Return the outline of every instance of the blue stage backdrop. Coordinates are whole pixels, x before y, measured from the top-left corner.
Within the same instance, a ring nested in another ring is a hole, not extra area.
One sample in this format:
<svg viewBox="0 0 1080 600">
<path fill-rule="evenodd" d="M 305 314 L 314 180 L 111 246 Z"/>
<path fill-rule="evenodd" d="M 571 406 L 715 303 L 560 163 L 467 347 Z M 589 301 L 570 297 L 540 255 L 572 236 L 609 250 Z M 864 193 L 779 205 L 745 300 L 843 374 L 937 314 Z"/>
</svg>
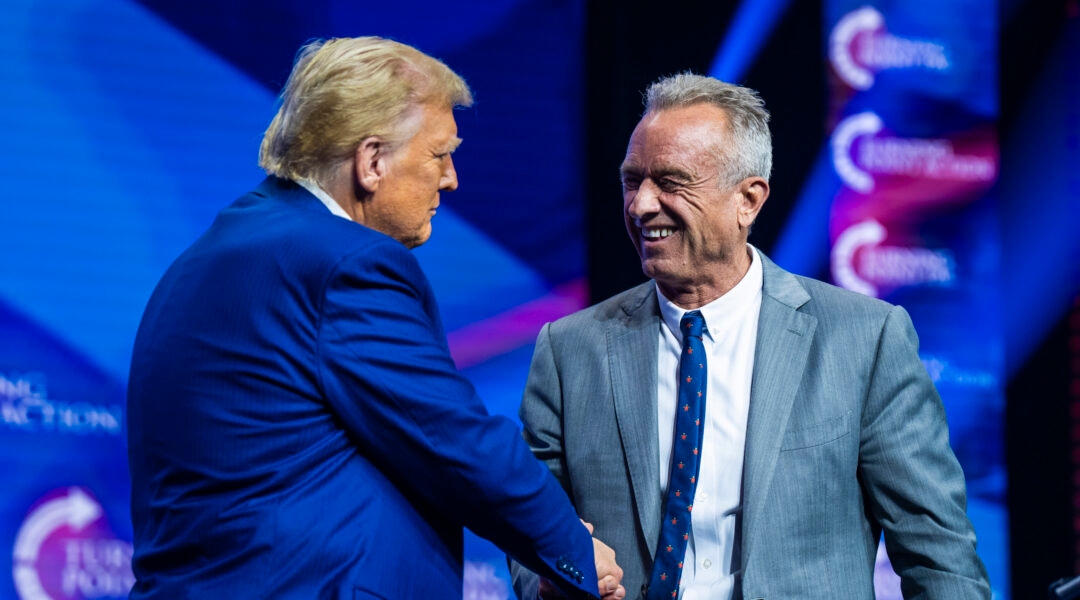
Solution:
<svg viewBox="0 0 1080 600">
<path fill-rule="evenodd" d="M 258 145 L 298 46 L 314 37 L 382 35 L 410 43 L 446 61 L 472 85 L 478 103 L 457 115 L 463 146 L 455 156 L 462 188 L 443 199 L 430 242 L 416 251 L 437 292 L 455 359 L 493 412 L 515 416 L 539 325 L 584 306 L 586 296 L 581 124 L 583 0 L 493 0 L 449 6 L 425 0 L 400 0 L 382 5 L 341 0 L 6 0 L 0 4 L 0 132 L 0 173 L 7 187 L 0 238 L 0 461 L 6 480 L 0 496 L 0 564 L 11 558 L 11 577 L 0 577 L 0 600 L 72 600 L 125 597 L 132 583 L 124 399 L 131 344 L 144 304 L 165 267 L 206 228 L 218 210 L 262 179 L 256 164 Z M 829 271 L 837 284 L 907 306 L 921 335 L 923 359 L 946 404 L 953 445 L 967 475 L 971 515 L 997 600 L 1010 597 L 1002 412 L 1004 383 L 1080 291 L 1080 195 L 1076 108 L 1080 10 L 1069 0 L 1070 22 L 1039 77 L 999 153 L 997 81 L 997 15 L 1010 11 L 977 0 L 824 0 L 823 31 L 830 77 L 829 138 L 771 255 L 785 268 L 816 277 Z M 712 74 L 739 82 L 791 0 L 743 0 L 721 47 Z M 510 595 L 504 556 L 488 543 L 468 536 L 465 598 L 501 600 Z M 884 552 L 879 561 L 878 600 L 899 597 Z"/>
<path fill-rule="evenodd" d="M 993 188 L 998 178 L 997 89 L 997 22 L 994 4 L 975 0 L 944 0 L 930 4 L 828 0 L 825 15 L 831 99 L 829 155 L 835 178 L 829 216 L 831 276 L 837 285 L 899 304 L 908 309 L 921 336 L 920 354 L 943 399 L 950 424 L 950 440 L 968 480 L 968 511 L 978 536 L 978 551 L 989 571 L 996 599 L 1010 597 L 1003 429 L 1005 369 L 1003 320 L 1001 316 L 1001 240 L 998 204 Z M 878 599 L 901 598 L 899 583 L 881 547 L 876 580 Z"/>
<path fill-rule="evenodd" d="M 127 369 L 136 326 L 151 289 L 172 259 L 206 228 L 218 210 L 262 180 L 256 162 L 260 138 L 275 109 L 275 98 L 300 44 L 313 37 L 380 35 L 410 43 L 440 58 L 464 76 L 476 92 L 476 106 L 457 114 L 463 145 L 455 157 L 461 189 L 443 199 L 431 242 L 416 252 L 439 297 L 454 356 L 493 412 L 515 415 L 540 324 L 582 307 L 586 296 L 579 151 L 582 3 L 506 0 L 446 7 L 406 0 L 385 7 L 341 1 L 200 3 L 117 0 L 8 0 L 0 4 L 2 71 L 0 172 L 7 184 L 0 249 L 0 456 L 6 480 L 0 498 L 0 564 L 11 558 L 12 576 L 0 578 L 0 599 L 59 600 L 125 597 L 132 583 L 124 404 Z M 498 600 L 510 596 L 505 559 L 492 545 L 471 536 L 467 541 L 466 598 Z"/>
</svg>

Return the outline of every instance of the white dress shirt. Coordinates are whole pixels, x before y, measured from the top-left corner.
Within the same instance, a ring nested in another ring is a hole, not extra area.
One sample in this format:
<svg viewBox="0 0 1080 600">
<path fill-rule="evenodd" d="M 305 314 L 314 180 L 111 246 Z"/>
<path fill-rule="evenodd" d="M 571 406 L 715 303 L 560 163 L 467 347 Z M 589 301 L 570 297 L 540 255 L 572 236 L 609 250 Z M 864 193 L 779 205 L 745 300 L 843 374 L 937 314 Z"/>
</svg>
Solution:
<svg viewBox="0 0 1080 600">
<path fill-rule="evenodd" d="M 319 186 L 313 182 L 302 180 L 298 180 L 296 183 L 304 188 L 318 198 L 333 214 L 351 221 L 352 219 L 336 201 Z"/>
<path fill-rule="evenodd" d="M 684 600 L 732 599 L 738 565 L 732 563 L 735 550 L 737 517 L 741 509 L 741 490 L 747 418 L 763 281 L 761 261 L 756 249 L 751 247 L 751 267 L 741 281 L 727 293 L 699 309 L 704 317 L 706 329 L 703 342 L 707 358 L 706 424 L 703 434 L 699 477 L 693 504 L 691 537 L 687 548 L 679 596 Z M 662 320 L 659 333 L 657 406 L 661 497 L 666 498 L 671 460 L 678 387 L 678 370 L 682 339 L 679 323 L 686 311 L 666 299 L 657 287 Z"/>
</svg>

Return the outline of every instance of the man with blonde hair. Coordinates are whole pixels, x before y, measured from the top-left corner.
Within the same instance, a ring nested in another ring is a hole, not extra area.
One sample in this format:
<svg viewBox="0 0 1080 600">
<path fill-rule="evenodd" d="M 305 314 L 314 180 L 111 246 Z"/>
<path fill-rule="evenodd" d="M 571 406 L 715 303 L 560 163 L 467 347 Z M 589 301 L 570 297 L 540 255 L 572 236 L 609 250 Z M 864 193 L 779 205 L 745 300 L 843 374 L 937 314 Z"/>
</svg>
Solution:
<svg viewBox="0 0 1080 600">
<path fill-rule="evenodd" d="M 427 241 L 441 192 L 457 189 L 452 153 L 459 144 L 452 108 L 472 103 L 467 84 L 441 62 L 401 43 L 369 37 L 316 42 L 303 48 L 284 89 L 281 107 L 264 136 L 259 161 L 270 177 L 223 210 L 211 226 L 166 272 L 149 301 L 135 342 L 128 394 L 129 459 L 133 483 L 135 598 L 331 598 L 436 599 L 462 597 L 464 526 L 552 580 L 569 597 L 622 596 L 612 550 L 592 539 L 556 481 L 530 453 L 513 422 L 490 414 L 452 362 L 431 287 L 409 249 Z"/>
</svg>

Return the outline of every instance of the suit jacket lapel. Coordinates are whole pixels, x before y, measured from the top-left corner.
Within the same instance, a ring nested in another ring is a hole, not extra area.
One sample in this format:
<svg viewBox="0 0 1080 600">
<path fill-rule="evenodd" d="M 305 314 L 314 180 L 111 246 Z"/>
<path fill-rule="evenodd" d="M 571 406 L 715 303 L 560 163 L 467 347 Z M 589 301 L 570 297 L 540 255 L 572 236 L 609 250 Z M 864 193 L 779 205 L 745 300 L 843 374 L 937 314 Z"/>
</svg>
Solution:
<svg viewBox="0 0 1080 600">
<path fill-rule="evenodd" d="M 630 476 L 631 490 L 638 512 L 640 532 L 648 546 L 650 555 L 654 555 L 659 534 L 661 515 L 661 500 L 659 496 L 659 458 L 656 407 L 659 311 L 654 284 L 649 282 L 634 289 L 622 305 L 626 318 L 607 330 L 607 342 L 611 382 L 620 437 Z"/>
<path fill-rule="evenodd" d="M 753 550 L 759 514 L 767 495 L 794 399 L 805 368 L 817 321 L 814 317 L 797 310 L 811 298 L 796 279 L 758 252 L 762 259 L 764 273 L 763 294 L 754 362 L 748 419 L 742 493 L 743 521 L 741 529 L 743 565 Z"/>
</svg>

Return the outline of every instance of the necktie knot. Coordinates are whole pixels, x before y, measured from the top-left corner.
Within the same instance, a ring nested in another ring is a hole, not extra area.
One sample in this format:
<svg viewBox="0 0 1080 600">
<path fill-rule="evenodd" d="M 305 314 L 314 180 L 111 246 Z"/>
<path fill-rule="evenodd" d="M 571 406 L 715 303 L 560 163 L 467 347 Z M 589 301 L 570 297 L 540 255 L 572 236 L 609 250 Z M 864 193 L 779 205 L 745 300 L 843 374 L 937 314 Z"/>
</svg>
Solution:
<svg viewBox="0 0 1080 600">
<path fill-rule="evenodd" d="M 684 314 L 680 322 L 681 331 L 684 336 L 688 336 L 701 338 L 705 327 L 705 322 L 703 316 L 700 311 L 694 310 Z"/>
</svg>

